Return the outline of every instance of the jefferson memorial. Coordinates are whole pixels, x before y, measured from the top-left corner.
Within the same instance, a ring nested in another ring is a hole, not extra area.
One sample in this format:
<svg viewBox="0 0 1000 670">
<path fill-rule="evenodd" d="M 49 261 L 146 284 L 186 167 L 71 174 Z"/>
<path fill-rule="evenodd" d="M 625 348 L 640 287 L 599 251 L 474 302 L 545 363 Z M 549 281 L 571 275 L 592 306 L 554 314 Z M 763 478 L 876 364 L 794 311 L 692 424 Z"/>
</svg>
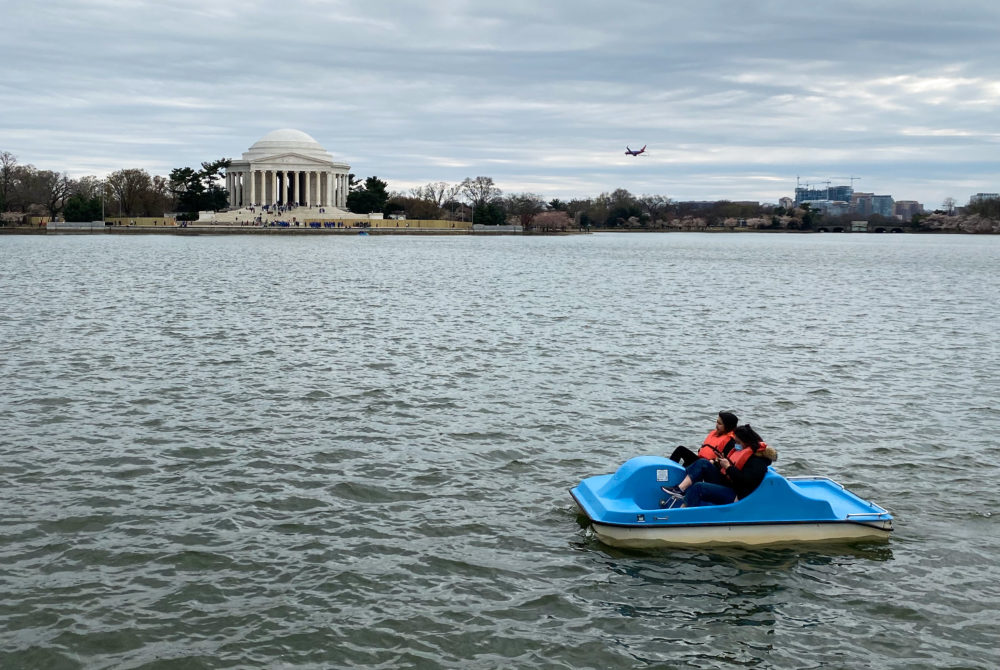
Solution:
<svg viewBox="0 0 1000 670">
<path fill-rule="evenodd" d="M 236 208 L 260 205 L 287 205 L 296 204 L 308 207 L 330 207 L 345 208 L 349 184 L 349 164 L 334 161 L 332 155 L 307 133 L 291 129 L 281 129 L 270 132 L 245 151 L 240 160 L 233 160 L 226 174 L 226 186 L 228 190 L 230 207 Z"/>
</svg>

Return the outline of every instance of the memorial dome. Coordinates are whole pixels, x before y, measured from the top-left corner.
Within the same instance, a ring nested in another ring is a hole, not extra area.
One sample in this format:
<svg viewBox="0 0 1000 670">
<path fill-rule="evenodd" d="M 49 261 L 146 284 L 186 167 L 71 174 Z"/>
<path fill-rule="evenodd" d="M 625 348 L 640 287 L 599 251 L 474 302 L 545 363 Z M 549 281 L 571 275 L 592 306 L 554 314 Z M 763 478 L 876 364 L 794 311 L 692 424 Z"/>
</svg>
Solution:
<svg viewBox="0 0 1000 670">
<path fill-rule="evenodd" d="M 251 146 L 249 150 L 243 154 L 243 160 L 258 161 L 271 156 L 292 153 L 328 162 L 332 160 L 332 155 L 323 148 L 316 140 L 306 133 L 295 129 L 279 129 L 270 132 Z"/>
</svg>

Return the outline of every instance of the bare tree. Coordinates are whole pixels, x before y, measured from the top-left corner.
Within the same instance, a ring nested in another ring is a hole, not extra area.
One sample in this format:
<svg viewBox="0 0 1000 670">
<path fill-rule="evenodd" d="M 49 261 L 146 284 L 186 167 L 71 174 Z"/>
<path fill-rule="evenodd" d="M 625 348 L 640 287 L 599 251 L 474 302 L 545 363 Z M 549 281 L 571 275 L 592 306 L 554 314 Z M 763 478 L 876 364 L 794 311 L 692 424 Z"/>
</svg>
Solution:
<svg viewBox="0 0 1000 670">
<path fill-rule="evenodd" d="M 62 212 L 66 202 L 72 191 L 72 183 L 66 174 L 49 171 L 42 171 L 37 174 L 40 190 L 40 202 L 45 205 L 51 217 L 55 218 Z"/>
<path fill-rule="evenodd" d="M 443 207 L 445 203 L 455 198 L 461 189 L 460 185 L 449 186 L 445 181 L 429 183 L 425 186 L 412 189 L 410 194 L 415 198 L 427 201 L 434 204 L 439 208 Z"/>
<path fill-rule="evenodd" d="M 73 194 L 77 194 L 86 199 L 96 198 L 100 198 L 102 194 L 103 182 L 95 176 L 85 176 L 71 183 Z"/>
<path fill-rule="evenodd" d="M 173 195 L 170 189 L 169 179 L 161 176 L 153 176 L 149 188 L 142 194 L 140 212 L 141 216 L 150 216 L 154 217 L 163 216 L 166 211 L 172 209 L 173 201 Z"/>
<path fill-rule="evenodd" d="M 6 151 L 0 152 L 0 212 L 9 211 L 9 198 L 14 180 L 14 175 L 17 164 L 16 156 Z"/>
<path fill-rule="evenodd" d="M 637 201 L 643 212 L 648 214 L 650 218 L 654 222 L 663 218 L 667 213 L 671 204 L 671 200 L 665 196 L 659 195 L 641 195 Z"/>
<path fill-rule="evenodd" d="M 489 177 L 479 176 L 474 179 L 466 178 L 460 185 L 460 191 L 465 198 L 470 201 L 473 207 L 477 207 L 484 206 L 499 199 L 502 195 L 502 190 L 495 186 L 493 179 Z"/>
<path fill-rule="evenodd" d="M 957 203 L 954 197 L 946 197 L 942 203 L 942 209 L 949 214 L 953 214 Z"/>
<path fill-rule="evenodd" d="M 545 204 L 541 196 L 529 193 L 511 194 L 505 198 L 505 207 L 507 212 L 512 215 L 518 216 L 521 224 L 526 229 L 530 228 L 532 220 L 545 209 Z"/>
<path fill-rule="evenodd" d="M 139 214 L 143 196 L 150 190 L 152 183 L 150 176 L 144 169 L 124 169 L 115 172 L 108 176 L 107 181 L 108 186 L 118 203 L 119 216 L 134 216 Z"/>
</svg>

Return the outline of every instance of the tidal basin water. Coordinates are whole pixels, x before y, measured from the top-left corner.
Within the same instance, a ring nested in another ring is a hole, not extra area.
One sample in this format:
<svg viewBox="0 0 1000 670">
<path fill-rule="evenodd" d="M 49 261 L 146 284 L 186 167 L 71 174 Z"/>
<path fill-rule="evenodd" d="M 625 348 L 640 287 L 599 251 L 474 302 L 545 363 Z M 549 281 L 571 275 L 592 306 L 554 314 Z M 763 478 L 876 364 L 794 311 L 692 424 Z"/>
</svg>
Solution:
<svg viewBox="0 0 1000 670">
<path fill-rule="evenodd" d="M 0 331 L 3 419 L 0 434 L 0 668 L 992 668 L 1000 665 L 1000 451 L 1000 238 L 967 236 L 736 234 L 597 234 L 588 236 L 529 238 L 62 236 L 0 236 Z M 758 549 L 614 550 L 592 539 L 566 491 L 583 477 L 613 471 L 628 457 L 700 443 L 721 409 L 732 409 L 778 449 L 781 473 L 827 475 L 894 512 L 897 529 L 888 543 Z"/>
</svg>

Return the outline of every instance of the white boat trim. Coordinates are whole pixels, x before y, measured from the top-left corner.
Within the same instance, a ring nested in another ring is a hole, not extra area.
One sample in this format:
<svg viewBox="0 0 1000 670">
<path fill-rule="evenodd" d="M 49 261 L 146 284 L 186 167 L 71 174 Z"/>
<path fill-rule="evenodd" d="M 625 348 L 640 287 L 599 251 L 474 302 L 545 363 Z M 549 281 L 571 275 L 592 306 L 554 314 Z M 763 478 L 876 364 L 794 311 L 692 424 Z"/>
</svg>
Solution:
<svg viewBox="0 0 1000 670">
<path fill-rule="evenodd" d="M 631 526 L 613 525 L 591 522 L 594 533 L 601 542 L 618 548 L 653 548 L 674 546 L 739 545 L 751 546 L 777 544 L 795 544 L 803 542 L 827 542 L 887 539 L 892 529 L 891 519 L 867 522 L 852 521 L 844 522 L 800 522 L 780 524 L 716 524 L 681 526 Z"/>
</svg>

